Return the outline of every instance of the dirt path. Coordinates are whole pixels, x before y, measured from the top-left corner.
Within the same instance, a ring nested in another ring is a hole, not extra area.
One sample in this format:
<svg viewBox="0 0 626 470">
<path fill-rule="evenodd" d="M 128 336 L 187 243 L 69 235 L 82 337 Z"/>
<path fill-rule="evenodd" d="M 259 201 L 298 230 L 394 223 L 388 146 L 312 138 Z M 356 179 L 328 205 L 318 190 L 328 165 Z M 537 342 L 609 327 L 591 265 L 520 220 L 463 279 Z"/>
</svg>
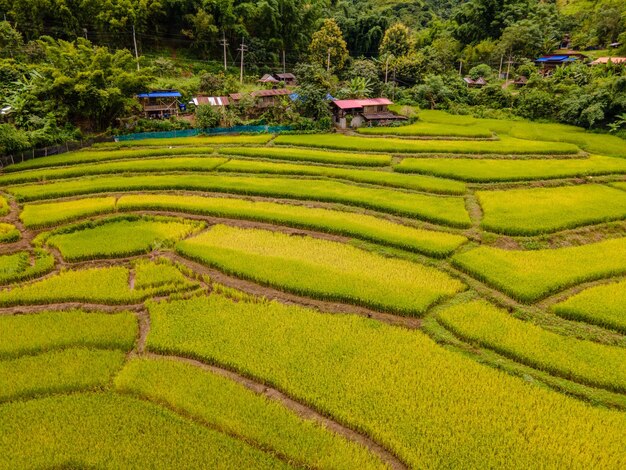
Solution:
<svg viewBox="0 0 626 470">
<path fill-rule="evenodd" d="M 354 314 L 373 319 L 395 326 L 399 326 L 409 329 L 418 329 L 421 324 L 421 319 L 412 317 L 405 317 L 376 311 L 363 307 L 343 303 L 318 300 L 292 294 L 227 275 L 217 270 L 187 259 L 174 253 L 169 252 L 162 255 L 175 262 L 183 265 L 194 272 L 209 276 L 213 281 L 258 297 L 264 297 L 270 300 L 275 300 L 284 304 L 310 307 L 324 313 L 337 314 Z"/>
<path fill-rule="evenodd" d="M 376 455 L 393 469 L 404 469 L 409 468 L 389 451 L 368 437 L 349 428 L 292 399 L 278 390 L 250 379 L 233 371 L 213 365 L 209 365 L 196 360 L 175 356 L 164 356 L 152 353 L 145 353 L 146 357 L 171 360 L 185 363 L 226 378 L 246 387 L 257 394 L 278 402 L 304 419 L 313 421 L 353 442 L 360 444 Z"/>
</svg>

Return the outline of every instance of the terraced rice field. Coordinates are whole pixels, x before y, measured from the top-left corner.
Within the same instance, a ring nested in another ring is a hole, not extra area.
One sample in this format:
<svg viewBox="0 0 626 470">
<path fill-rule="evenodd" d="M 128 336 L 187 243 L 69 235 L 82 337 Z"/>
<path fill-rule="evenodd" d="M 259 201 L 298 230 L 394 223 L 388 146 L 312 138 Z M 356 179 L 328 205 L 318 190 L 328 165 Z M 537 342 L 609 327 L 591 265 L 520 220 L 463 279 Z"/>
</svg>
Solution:
<svg viewBox="0 0 626 470">
<path fill-rule="evenodd" d="M 0 469 L 45 468 L 283 468 L 348 469 L 461 468 L 625 468 L 626 456 L 626 162 L 615 139 L 607 137 L 604 153 L 598 137 L 570 127 L 514 121 L 495 121 L 423 111 L 418 122 L 404 127 L 362 129 L 360 134 L 225 136 L 123 142 L 31 160 L 2 169 L 0 177 Z"/>
</svg>

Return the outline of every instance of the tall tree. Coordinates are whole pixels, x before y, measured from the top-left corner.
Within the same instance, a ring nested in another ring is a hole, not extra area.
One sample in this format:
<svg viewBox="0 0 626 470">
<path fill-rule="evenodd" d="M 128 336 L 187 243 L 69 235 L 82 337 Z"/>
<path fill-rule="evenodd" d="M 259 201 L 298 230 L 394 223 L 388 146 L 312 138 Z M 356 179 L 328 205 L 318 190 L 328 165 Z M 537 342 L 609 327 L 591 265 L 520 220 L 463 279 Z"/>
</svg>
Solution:
<svg viewBox="0 0 626 470">
<path fill-rule="evenodd" d="M 379 49 L 381 55 L 392 54 L 397 57 L 407 55 L 411 49 L 411 44 L 410 31 L 408 27 L 401 23 L 397 23 L 386 30 Z"/>
<path fill-rule="evenodd" d="M 325 19 L 322 28 L 313 34 L 309 50 L 312 62 L 316 63 L 324 67 L 328 70 L 341 70 L 349 56 L 345 40 L 343 38 L 341 30 L 334 19 Z"/>
</svg>

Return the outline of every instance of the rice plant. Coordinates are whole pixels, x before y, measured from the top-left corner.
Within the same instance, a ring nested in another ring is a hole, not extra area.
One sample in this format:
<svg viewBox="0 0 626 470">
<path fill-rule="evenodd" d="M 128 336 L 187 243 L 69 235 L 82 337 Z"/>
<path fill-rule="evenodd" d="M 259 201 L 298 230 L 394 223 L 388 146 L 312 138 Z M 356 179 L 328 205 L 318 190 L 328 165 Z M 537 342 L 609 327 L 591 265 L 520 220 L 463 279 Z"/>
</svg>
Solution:
<svg viewBox="0 0 626 470">
<path fill-rule="evenodd" d="M 216 169 L 221 172 L 256 173 L 318 176 L 342 179 L 356 182 L 445 194 L 464 194 L 466 189 L 465 184 L 458 182 L 429 176 L 405 175 L 384 171 L 347 169 L 317 165 L 302 165 L 283 163 L 264 162 L 243 160 L 231 160 Z"/>
<path fill-rule="evenodd" d="M 524 302 L 531 302 L 576 284 L 626 273 L 626 237 L 579 246 L 528 251 L 516 250 L 506 250 L 485 245 L 454 256 L 452 260 L 455 265 L 481 280 Z"/>
<path fill-rule="evenodd" d="M 287 145 L 345 150 L 396 153 L 431 153 L 435 154 L 446 153 L 471 154 L 500 154 L 505 155 L 514 154 L 523 155 L 541 154 L 552 155 L 577 154 L 580 149 L 575 145 L 567 143 L 532 141 L 503 136 L 497 141 L 430 140 L 411 140 L 407 139 L 355 137 L 338 134 L 308 134 L 306 135 L 280 135 L 274 141 L 276 145 Z"/>
<path fill-rule="evenodd" d="M 553 306 L 553 311 L 558 315 L 566 318 L 598 325 L 617 330 L 626 334 L 626 311 L 624 307 L 626 304 L 626 281 L 622 280 L 623 281 L 591 287 Z"/>
<path fill-rule="evenodd" d="M 113 212 L 115 209 L 115 197 L 96 197 L 92 198 L 87 198 L 49 203 L 29 204 L 25 204 L 20 214 L 20 219 L 27 228 L 37 228 L 50 226 L 73 221 L 82 218 L 95 215 Z"/>
<path fill-rule="evenodd" d="M 468 240 L 464 236 L 444 232 L 420 229 L 364 214 L 262 201 L 252 201 L 230 198 L 220 198 L 196 196 L 161 195 L 130 195 L 119 198 L 117 205 L 118 211 L 149 210 L 162 210 L 259 221 L 296 227 L 307 228 L 359 238 L 426 254 L 430 256 L 441 257 L 446 256 Z"/>
<path fill-rule="evenodd" d="M 618 220 L 626 219 L 626 192 L 602 185 L 588 184 L 575 186 L 487 191 L 477 191 L 476 195 L 484 213 L 481 226 L 486 230 L 513 235 L 533 235 Z"/>
<path fill-rule="evenodd" d="M 206 225 L 202 222 L 163 217 L 152 217 L 127 215 L 69 226 L 44 234 L 40 237 L 38 241 L 57 248 L 65 260 L 72 261 L 78 261 L 91 259 L 123 257 L 147 253 L 155 249 L 160 249 L 170 247 L 177 241 L 199 231 Z"/>
<path fill-rule="evenodd" d="M 309 237 L 291 236 L 282 233 L 251 229 L 241 229 L 218 225 L 199 235 L 178 243 L 177 250 L 181 254 L 229 273 L 302 295 L 328 300 L 343 301 L 374 308 L 379 310 L 396 312 L 403 315 L 421 315 L 431 304 L 463 290 L 465 286 L 459 281 L 433 268 L 403 260 L 387 258 L 343 244 Z"/>
<path fill-rule="evenodd" d="M 87 312 L 79 310 L 68 311 L 48 311 L 30 315 L 12 315 L 0 316 L 0 328 L 3 340 L 0 344 L 0 359 L 5 359 L 27 354 L 31 355 L 45 352 L 51 350 L 75 347 L 129 350 L 133 347 L 137 333 L 137 320 L 131 312 L 122 312 L 114 314 Z"/>
<path fill-rule="evenodd" d="M 19 399 L 31 399 L 39 396 L 56 393 L 67 393 L 85 390 L 96 390 L 105 388 L 113 377 L 121 368 L 125 359 L 125 352 L 116 350 L 95 350 L 71 348 L 63 350 L 49 352 L 38 355 L 21 357 L 8 360 L 0 361 L 0 403 L 5 401 Z"/>
<path fill-rule="evenodd" d="M 128 467 L 130 462 L 146 468 L 239 468 L 274 469 L 290 468 L 284 462 L 237 439 L 194 422 L 160 406 L 136 398 L 110 393 L 76 393 L 0 405 L 0 469 L 31 468 L 65 468 L 69 467 L 118 469 Z"/>
<path fill-rule="evenodd" d="M 394 327 L 359 316 L 321 314 L 314 310 L 272 302 L 232 301 L 216 295 L 180 301 L 148 303 L 152 327 L 147 341 L 148 350 L 197 358 L 207 362 L 222 364 L 274 386 L 351 427 L 361 430 L 391 450 L 411 467 L 514 468 L 533 468 L 540 462 L 543 467 L 622 467 L 625 461 L 626 417 L 623 413 L 595 407 L 477 363 L 468 357 L 442 348 L 421 332 Z"/>
<path fill-rule="evenodd" d="M 448 159 L 442 158 L 405 158 L 398 165 L 394 166 L 394 171 L 405 173 L 416 173 L 456 179 L 471 182 L 495 182 L 536 180 L 619 174 L 626 174 L 626 160 L 618 158 L 598 156 L 593 155 L 587 158 L 547 159 L 519 159 L 457 158 Z"/>
<path fill-rule="evenodd" d="M 341 203 L 408 216 L 455 227 L 469 227 L 471 223 L 462 197 L 448 197 L 405 192 L 388 189 L 363 187 L 336 181 L 269 177 L 207 175 L 186 175 L 110 176 L 63 181 L 41 184 L 11 186 L 6 189 L 23 201 L 28 201 L 111 191 L 166 190 L 184 190 L 207 191 L 331 202 Z"/>
<path fill-rule="evenodd" d="M 267 449 L 288 457 L 290 461 L 296 465 L 309 468 L 360 469 L 387 468 L 364 447 L 343 438 L 313 421 L 302 419 L 279 403 L 258 395 L 241 385 L 212 373 L 187 364 L 165 359 L 135 359 L 127 364 L 115 380 L 116 389 L 169 405 L 231 434 L 241 436 Z"/>
<path fill-rule="evenodd" d="M 299 148 L 261 147 L 225 147 L 218 150 L 219 154 L 224 155 L 241 156 L 266 159 L 311 162 L 347 165 L 372 166 L 386 166 L 390 164 L 392 159 L 391 155 L 379 155 L 363 153 L 334 152 L 330 151 Z"/>
<path fill-rule="evenodd" d="M 626 364 L 623 347 L 608 346 L 574 338 L 547 331 L 531 323 L 516 319 L 506 312 L 484 301 L 474 301 L 467 303 L 459 304 L 439 312 L 437 316 L 441 322 L 459 336 L 471 342 L 496 351 L 515 360 L 535 368 L 575 381 L 620 392 L 626 391 Z"/>
</svg>

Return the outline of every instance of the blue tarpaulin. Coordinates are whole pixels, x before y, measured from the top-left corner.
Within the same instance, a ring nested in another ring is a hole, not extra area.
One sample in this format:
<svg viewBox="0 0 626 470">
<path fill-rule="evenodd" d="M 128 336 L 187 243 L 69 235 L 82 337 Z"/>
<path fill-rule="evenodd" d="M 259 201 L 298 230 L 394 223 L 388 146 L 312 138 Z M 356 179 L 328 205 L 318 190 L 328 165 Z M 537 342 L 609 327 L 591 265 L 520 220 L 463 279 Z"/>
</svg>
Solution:
<svg viewBox="0 0 626 470">
<path fill-rule="evenodd" d="M 151 92 L 139 94 L 138 93 L 137 98 L 178 98 L 182 97 L 181 93 L 180 93 L 176 91 L 173 91 L 169 92 Z"/>
</svg>

